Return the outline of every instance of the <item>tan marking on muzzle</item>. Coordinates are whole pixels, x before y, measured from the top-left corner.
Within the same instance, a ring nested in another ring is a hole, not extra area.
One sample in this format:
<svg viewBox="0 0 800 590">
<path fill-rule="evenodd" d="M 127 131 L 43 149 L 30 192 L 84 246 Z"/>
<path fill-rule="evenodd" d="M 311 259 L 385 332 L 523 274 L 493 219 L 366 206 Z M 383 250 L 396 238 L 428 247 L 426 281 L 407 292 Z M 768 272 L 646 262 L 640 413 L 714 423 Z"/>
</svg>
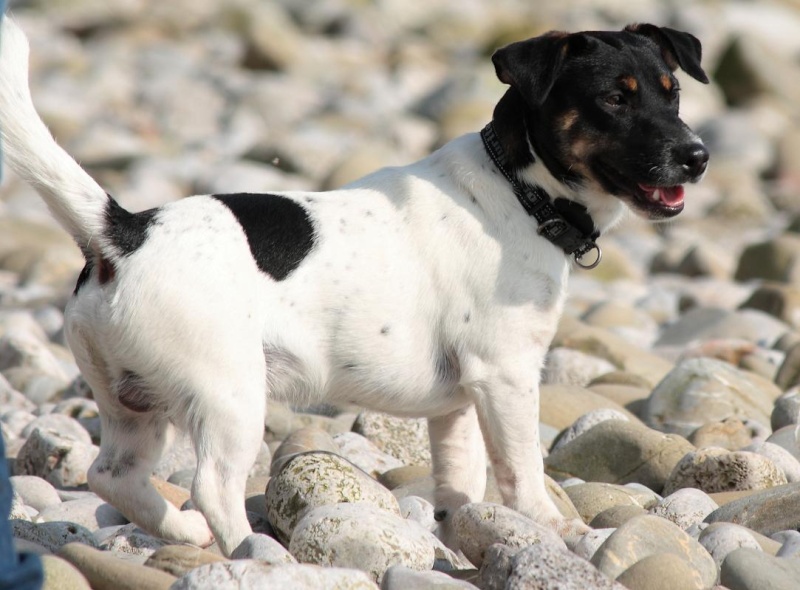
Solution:
<svg viewBox="0 0 800 590">
<path fill-rule="evenodd" d="M 619 81 L 628 91 L 632 92 L 636 92 L 638 89 L 638 82 L 636 78 L 632 76 L 622 76 Z"/>
</svg>

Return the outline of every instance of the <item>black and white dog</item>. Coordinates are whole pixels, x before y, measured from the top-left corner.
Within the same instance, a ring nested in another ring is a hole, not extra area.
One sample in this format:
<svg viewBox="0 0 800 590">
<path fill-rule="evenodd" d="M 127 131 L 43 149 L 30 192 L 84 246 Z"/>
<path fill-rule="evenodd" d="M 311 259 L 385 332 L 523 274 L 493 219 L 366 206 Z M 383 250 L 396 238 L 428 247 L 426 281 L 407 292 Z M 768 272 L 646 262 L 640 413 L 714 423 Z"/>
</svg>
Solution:
<svg viewBox="0 0 800 590">
<path fill-rule="evenodd" d="M 683 184 L 701 179 L 709 156 L 702 143 L 678 117 L 677 67 L 704 83 L 700 43 L 690 34 L 645 24 L 615 32 L 551 33 L 502 48 L 492 57 L 500 80 L 509 86 L 484 132 L 463 135 L 416 164 L 380 170 L 339 190 L 324 193 L 238 194 L 196 196 L 136 214 L 123 209 L 57 145 L 33 108 L 27 82 L 27 41 L 9 18 L 4 19 L 0 57 L 0 124 L 8 164 L 39 191 L 57 220 L 74 237 L 87 261 L 66 311 L 67 338 L 103 416 L 101 451 L 89 474 L 90 487 L 135 522 L 155 535 L 205 546 L 216 539 L 226 556 L 251 532 L 243 503 L 246 476 L 260 447 L 267 394 L 299 403 L 346 402 L 399 415 L 428 417 L 435 480 L 437 517 L 445 528 L 458 506 L 484 498 L 487 448 L 505 504 L 567 536 L 587 531 L 585 524 L 564 519 L 545 491 L 538 425 L 539 374 L 559 319 L 572 260 L 589 267 L 601 255 L 595 239 L 619 219 L 626 207 L 652 220 L 672 217 L 683 209 Z M 159 495 L 148 479 L 177 428 L 190 432 L 199 460 L 191 494 L 198 511 L 179 511 Z"/>
</svg>

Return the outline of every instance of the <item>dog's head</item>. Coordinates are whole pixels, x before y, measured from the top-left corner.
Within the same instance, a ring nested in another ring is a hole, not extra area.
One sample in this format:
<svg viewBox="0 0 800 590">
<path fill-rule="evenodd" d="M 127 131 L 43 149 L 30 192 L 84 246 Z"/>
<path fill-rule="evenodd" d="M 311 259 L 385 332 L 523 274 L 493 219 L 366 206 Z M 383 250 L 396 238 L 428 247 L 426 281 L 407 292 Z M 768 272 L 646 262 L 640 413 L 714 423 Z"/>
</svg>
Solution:
<svg viewBox="0 0 800 590">
<path fill-rule="evenodd" d="M 683 210 L 683 183 L 699 181 L 707 168 L 708 152 L 702 142 L 679 118 L 679 86 L 673 72 L 679 67 L 696 80 L 709 83 L 701 65 L 701 44 L 695 37 L 687 33 L 648 24 L 629 25 L 621 32 L 585 32 L 570 34 L 553 32 L 499 49 L 492 57 L 499 79 L 516 91 L 525 112 L 527 140 L 556 179 L 574 185 L 589 185 L 621 198 L 637 213 L 653 220 L 671 217 Z"/>
</svg>

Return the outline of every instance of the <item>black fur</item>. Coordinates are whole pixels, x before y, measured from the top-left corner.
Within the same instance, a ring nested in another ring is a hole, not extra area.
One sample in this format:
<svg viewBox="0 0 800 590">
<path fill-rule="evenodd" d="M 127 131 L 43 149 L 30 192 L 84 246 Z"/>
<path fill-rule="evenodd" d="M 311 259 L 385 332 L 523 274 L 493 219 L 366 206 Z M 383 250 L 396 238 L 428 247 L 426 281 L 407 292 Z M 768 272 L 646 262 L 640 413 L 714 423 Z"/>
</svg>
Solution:
<svg viewBox="0 0 800 590">
<path fill-rule="evenodd" d="M 230 209 L 245 232 L 252 255 L 260 270 L 277 281 L 285 280 L 301 263 L 314 247 L 315 241 L 314 225 L 306 209 L 294 201 L 278 195 L 264 194 L 236 193 L 238 194 L 212 195 Z"/>
<path fill-rule="evenodd" d="M 152 209 L 136 213 L 131 213 L 123 208 L 109 195 L 105 213 L 106 219 L 106 236 L 123 256 L 128 256 L 141 247 L 147 236 L 147 230 L 154 222 L 157 209 Z"/>
<path fill-rule="evenodd" d="M 73 292 L 73 296 L 78 294 L 83 285 L 89 280 L 93 267 L 93 263 L 91 259 L 86 262 L 86 263 L 80 273 L 78 278 Z"/>
</svg>

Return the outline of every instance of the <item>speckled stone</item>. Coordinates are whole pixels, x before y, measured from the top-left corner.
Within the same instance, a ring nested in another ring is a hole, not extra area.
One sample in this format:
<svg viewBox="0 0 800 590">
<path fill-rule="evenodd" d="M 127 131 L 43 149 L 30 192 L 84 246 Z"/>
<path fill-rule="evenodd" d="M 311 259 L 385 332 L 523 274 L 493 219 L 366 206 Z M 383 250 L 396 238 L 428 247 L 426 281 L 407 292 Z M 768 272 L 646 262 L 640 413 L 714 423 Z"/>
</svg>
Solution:
<svg viewBox="0 0 800 590">
<path fill-rule="evenodd" d="M 366 411 L 359 414 L 353 426 L 353 431 L 372 441 L 382 451 L 394 457 L 406 465 L 430 465 L 431 461 L 427 421 L 423 419 L 400 418 L 377 412 Z"/>
<path fill-rule="evenodd" d="M 706 516 L 718 508 L 717 503 L 701 490 L 693 488 L 682 488 L 665 497 L 649 510 L 652 514 L 665 518 L 685 530 L 694 524 L 702 522 Z"/>
<path fill-rule="evenodd" d="M 206 590 L 210 588 L 217 590 L 262 590 L 267 588 L 301 590 L 378 590 L 378 586 L 363 572 L 354 569 L 328 568 L 304 564 L 289 564 L 273 565 L 254 560 L 237 560 L 204 565 L 190 571 L 175 582 L 169 590 Z"/>
<path fill-rule="evenodd" d="M 549 589 L 582 590 L 586 588 L 624 590 L 623 587 L 596 569 L 588 562 L 563 548 L 547 543 L 538 543 L 522 549 L 513 557 L 505 590 Z"/>
<path fill-rule="evenodd" d="M 436 537 L 418 524 L 369 504 L 346 504 L 321 506 L 308 512 L 293 530 L 288 551 L 300 562 L 328 566 L 354 568 L 367 572 L 372 579 L 379 582 L 387 569 L 392 565 L 401 564 L 416 570 L 427 570 L 432 568 L 435 557 L 435 548 L 438 544 Z"/>
<path fill-rule="evenodd" d="M 325 505 L 333 505 L 345 502 L 366 502 L 399 515 L 399 507 L 393 494 L 364 472 L 340 456 L 330 453 L 313 452 L 294 456 L 278 474 L 270 479 L 266 492 L 266 503 L 269 520 L 281 540 L 288 543 L 295 525 L 311 509 Z M 324 481 L 328 485 L 319 485 Z"/>
</svg>

